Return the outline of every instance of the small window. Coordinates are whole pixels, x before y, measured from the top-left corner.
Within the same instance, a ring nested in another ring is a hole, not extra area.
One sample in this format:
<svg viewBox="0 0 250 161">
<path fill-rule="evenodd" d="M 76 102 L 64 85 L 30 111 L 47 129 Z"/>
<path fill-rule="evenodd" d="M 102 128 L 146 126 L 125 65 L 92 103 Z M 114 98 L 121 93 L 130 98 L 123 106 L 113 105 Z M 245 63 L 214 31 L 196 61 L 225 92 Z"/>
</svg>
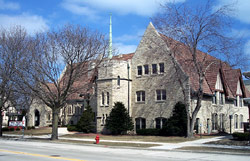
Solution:
<svg viewBox="0 0 250 161">
<path fill-rule="evenodd" d="M 159 65 L 160 67 L 160 73 L 164 73 L 164 63 L 160 63 Z"/>
<path fill-rule="evenodd" d="M 144 65 L 144 74 L 147 75 L 149 74 L 149 66 L 148 65 Z"/>
<path fill-rule="evenodd" d="M 166 100 L 166 90 L 156 90 L 156 99 L 157 101 Z"/>
<path fill-rule="evenodd" d="M 117 85 L 120 86 L 120 76 L 118 76 L 117 79 Z"/>
<path fill-rule="evenodd" d="M 152 74 L 157 74 L 157 64 L 152 64 Z"/>
<path fill-rule="evenodd" d="M 109 92 L 107 92 L 107 105 L 109 105 Z"/>
<path fill-rule="evenodd" d="M 138 91 L 136 92 L 137 102 L 145 102 L 145 91 Z"/>
<path fill-rule="evenodd" d="M 140 76 L 142 75 L 142 66 L 137 66 L 137 75 Z"/>
</svg>

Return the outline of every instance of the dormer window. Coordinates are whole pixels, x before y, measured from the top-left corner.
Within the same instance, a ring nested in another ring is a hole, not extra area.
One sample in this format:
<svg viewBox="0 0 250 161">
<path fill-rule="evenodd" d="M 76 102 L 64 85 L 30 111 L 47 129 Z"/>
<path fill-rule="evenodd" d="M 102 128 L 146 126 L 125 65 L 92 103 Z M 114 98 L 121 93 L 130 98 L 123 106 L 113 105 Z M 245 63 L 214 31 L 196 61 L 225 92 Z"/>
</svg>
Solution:
<svg viewBox="0 0 250 161">
<path fill-rule="evenodd" d="M 212 102 L 213 104 L 217 104 L 216 96 L 216 92 L 212 97 Z"/>
<path fill-rule="evenodd" d="M 219 102 L 222 106 L 224 103 L 224 93 L 219 92 Z"/>
<path fill-rule="evenodd" d="M 217 91 L 216 91 L 212 98 L 212 103 L 214 104 L 218 104 L 222 105 L 225 104 L 224 97 L 225 97 L 223 92 Z"/>
</svg>

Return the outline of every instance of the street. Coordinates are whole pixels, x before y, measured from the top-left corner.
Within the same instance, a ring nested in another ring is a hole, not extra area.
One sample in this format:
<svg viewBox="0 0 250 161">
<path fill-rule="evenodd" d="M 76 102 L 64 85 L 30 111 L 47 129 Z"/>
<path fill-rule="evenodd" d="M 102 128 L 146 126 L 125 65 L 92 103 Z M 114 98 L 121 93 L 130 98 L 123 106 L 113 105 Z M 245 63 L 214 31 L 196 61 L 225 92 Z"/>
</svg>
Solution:
<svg viewBox="0 0 250 161">
<path fill-rule="evenodd" d="M 54 161 L 58 160 L 65 161 L 63 160 L 74 161 L 129 161 L 164 161 L 168 160 L 173 161 L 181 160 L 204 161 L 210 160 L 231 161 L 245 161 L 249 160 L 249 155 L 240 155 L 208 153 L 182 152 L 184 151 L 162 151 L 150 150 L 131 148 L 126 148 L 108 147 L 96 145 L 88 145 L 72 144 L 58 143 L 31 141 L 10 140 L 0 139 L 0 161 Z"/>
</svg>

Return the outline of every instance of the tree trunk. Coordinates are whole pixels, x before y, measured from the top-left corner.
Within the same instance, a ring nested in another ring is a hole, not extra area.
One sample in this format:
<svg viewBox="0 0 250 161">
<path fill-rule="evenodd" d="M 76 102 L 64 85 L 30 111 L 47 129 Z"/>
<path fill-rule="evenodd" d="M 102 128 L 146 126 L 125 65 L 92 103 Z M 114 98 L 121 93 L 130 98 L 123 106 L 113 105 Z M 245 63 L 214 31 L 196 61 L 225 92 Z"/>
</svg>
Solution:
<svg viewBox="0 0 250 161">
<path fill-rule="evenodd" d="M 189 110 L 187 110 L 187 138 L 191 138 L 192 136 L 190 130 L 191 132 L 190 127 L 190 117 Z"/>
<path fill-rule="evenodd" d="M 2 123 L 3 119 L 2 112 L 0 109 L 1 114 L 0 112 L 0 137 L 2 137 Z"/>
<path fill-rule="evenodd" d="M 58 114 L 59 112 L 58 111 L 60 110 L 56 109 L 53 108 L 52 111 L 53 115 L 51 116 L 53 117 L 52 120 L 52 131 L 51 140 L 57 140 L 58 138 L 58 118 L 59 120 Z"/>
</svg>

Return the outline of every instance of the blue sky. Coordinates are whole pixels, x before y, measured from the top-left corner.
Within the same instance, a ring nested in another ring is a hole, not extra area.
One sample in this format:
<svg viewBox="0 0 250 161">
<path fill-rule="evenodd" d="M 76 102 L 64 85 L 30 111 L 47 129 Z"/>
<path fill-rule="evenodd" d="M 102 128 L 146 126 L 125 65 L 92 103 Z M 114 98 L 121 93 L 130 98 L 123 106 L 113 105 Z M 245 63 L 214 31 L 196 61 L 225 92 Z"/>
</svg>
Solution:
<svg viewBox="0 0 250 161">
<path fill-rule="evenodd" d="M 159 4 L 164 2 L 167 0 L 0 0 L 0 26 L 4 27 L 8 27 L 12 25 L 21 25 L 25 27 L 30 35 L 36 32 L 43 32 L 53 28 L 67 23 L 78 24 L 89 27 L 94 30 L 98 30 L 108 36 L 109 28 L 109 13 L 112 12 L 113 18 L 113 44 L 122 54 L 127 53 L 134 52 L 146 28 L 150 21 L 150 18 L 159 11 Z M 236 23 L 233 27 L 232 33 L 234 34 L 243 36 L 246 41 L 246 43 L 244 47 L 245 53 L 250 55 L 250 0 L 236 0 L 237 1 L 236 7 L 237 11 L 236 15 L 231 15 L 234 19 Z M 219 5 L 235 1 L 235 0 L 216 0 L 218 6 Z M 174 0 L 178 2 L 188 1 L 189 3 L 193 3 L 197 0 Z"/>
</svg>

